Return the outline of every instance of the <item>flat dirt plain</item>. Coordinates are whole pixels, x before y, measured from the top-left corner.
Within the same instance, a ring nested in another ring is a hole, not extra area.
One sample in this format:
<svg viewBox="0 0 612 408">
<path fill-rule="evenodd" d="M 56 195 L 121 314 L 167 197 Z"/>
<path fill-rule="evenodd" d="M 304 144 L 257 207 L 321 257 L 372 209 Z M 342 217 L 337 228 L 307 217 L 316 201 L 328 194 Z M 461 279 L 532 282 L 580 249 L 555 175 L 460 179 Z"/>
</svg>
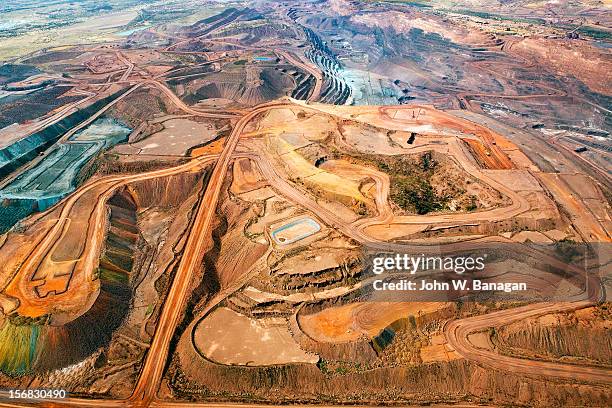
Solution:
<svg viewBox="0 0 612 408">
<path fill-rule="evenodd" d="M 89 0 L 77 3 L 47 1 L 0 5 L 0 389 L 66 389 L 68 398 L 9 402 L 9 406 L 172 406 L 308 404 L 319 406 L 608 406 L 612 400 L 610 265 L 612 260 L 610 154 L 612 78 L 610 2 L 501 2 L 394 1 L 176 2 L 111 1 L 107 6 Z M 455 260 L 482 256 L 484 269 L 465 271 L 440 265 L 397 274 L 374 274 L 372 258 L 395 254 Z M 445 284 L 461 278 L 470 285 L 431 293 L 377 291 L 378 284 L 429 278 Z M 0 390 L 0 406 L 11 395 Z"/>
</svg>

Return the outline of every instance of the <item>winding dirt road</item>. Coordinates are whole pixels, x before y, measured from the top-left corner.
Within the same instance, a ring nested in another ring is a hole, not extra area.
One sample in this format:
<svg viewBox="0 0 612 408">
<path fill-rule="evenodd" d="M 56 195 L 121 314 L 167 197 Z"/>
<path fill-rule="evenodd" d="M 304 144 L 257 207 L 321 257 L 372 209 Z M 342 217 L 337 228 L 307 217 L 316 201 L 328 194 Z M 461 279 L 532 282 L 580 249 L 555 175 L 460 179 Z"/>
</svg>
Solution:
<svg viewBox="0 0 612 408">
<path fill-rule="evenodd" d="M 546 361 L 537 361 L 504 355 L 474 346 L 469 340 L 470 334 L 490 328 L 506 325 L 516 321 L 549 313 L 554 313 L 574 310 L 594 305 L 590 300 L 577 302 L 536 304 L 489 313 L 483 315 L 452 321 L 445 326 L 444 333 L 449 345 L 458 353 L 466 359 L 497 370 L 506 371 L 526 376 L 551 377 L 583 382 L 612 384 L 612 370 L 601 367 L 580 366 Z"/>
</svg>

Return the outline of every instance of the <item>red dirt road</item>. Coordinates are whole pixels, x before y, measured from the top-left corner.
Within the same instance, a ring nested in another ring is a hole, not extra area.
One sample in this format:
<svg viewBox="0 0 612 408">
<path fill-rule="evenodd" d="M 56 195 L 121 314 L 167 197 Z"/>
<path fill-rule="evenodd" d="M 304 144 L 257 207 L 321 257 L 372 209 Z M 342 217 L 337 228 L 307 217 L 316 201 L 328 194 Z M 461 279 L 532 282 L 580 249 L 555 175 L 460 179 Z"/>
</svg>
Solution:
<svg viewBox="0 0 612 408">
<path fill-rule="evenodd" d="M 204 195 L 198 207 L 197 213 L 179 265 L 163 308 L 153 340 L 148 352 L 138 381 L 130 400 L 134 406 L 149 406 L 155 395 L 161 380 L 171 339 L 183 313 L 183 307 L 187 299 L 189 285 L 195 269 L 201 267 L 201 261 L 208 244 L 211 233 L 211 228 L 223 182 L 228 169 L 233 152 L 246 125 L 257 115 L 278 105 L 271 104 L 256 108 L 246 115 L 237 123 L 228 139 L 225 147 L 215 166 Z"/>
</svg>

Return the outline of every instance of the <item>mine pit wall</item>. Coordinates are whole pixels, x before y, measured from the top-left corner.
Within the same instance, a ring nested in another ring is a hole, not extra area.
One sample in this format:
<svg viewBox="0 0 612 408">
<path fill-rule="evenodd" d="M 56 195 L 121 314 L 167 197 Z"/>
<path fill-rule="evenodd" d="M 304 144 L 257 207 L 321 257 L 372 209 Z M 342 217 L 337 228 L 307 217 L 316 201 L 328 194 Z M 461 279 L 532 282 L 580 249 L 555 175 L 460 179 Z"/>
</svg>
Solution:
<svg viewBox="0 0 612 408">
<path fill-rule="evenodd" d="M 405 236 L 403 239 L 433 238 L 442 236 L 447 237 L 469 235 L 495 235 L 504 232 L 517 232 L 525 230 L 534 231 L 546 231 L 554 229 L 565 229 L 566 223 L 559 217 L 554 219 L 544 218 L 540 218 L 536 219 L 528 217 L 521 217 L 520 215 L 509 219 L 498 221 L 487 221 L 478 223 L 478 225 L 462 225 L 443 227 L 423 231 Z"/>
<path fill-rule="evenodd" d="M 343 105 L 351 102 L 351 88 L 342 77 L 337 74 L 344 68 L 333 53 L 315 32 L 309 28 L 302 26 L 307 38 L 311 45 L 311 49 L 306 52 L 306 57 L 323 72 L 323 82 L 322 93 L 320 97 L 321 102 L 337 105 Z"/>
<path fill-rule="evenodd" d="M 288 274 L 278 275 L 273 275 L 275 279 L 273 279 L 263 284 L 257 281 L 251 283 L 252 286 L 265 292 L 270 290 L 276 293 L 287 295 L 293 293 L 298 289 L 330 287 L 351 278 L 356 278 L 360 274 L 362 269 L 361 264 L 357 259 L 350 259 L 344 263 L 339 267 L 333 267 L 306 274 L 292 275 Z"/>
<path fill-rule="evenodd" d="M 126 91 L 122 90 L 70 115 L 58 122 L 11 145 L 0 150 L 0 181 L 20 167 L 31 161 L 41 152 L 52 146 L 67 131 L 81 123 L 101 108 Z M 65 195 L 58 195 L 38 198 L 21 198 L 17 199 L 7 198 L 0 202 L 0 234 L 6 232 L 21 220 L 33 213 L 46 211 L 63 199 Z M 96 168 L 97 158 L 88 161 L 79 171 L 74 179 L 74 185 L 79 186 L 92 176 Z M 97 157 L 99 158 L 103 151 Z"/>
<path fill-rule="evenodd" d="M 339 360 L 356 362 L 364 364 L 373 364 L 377 357 L 376 353 L 368 339 L 364 339 L 352 342 L 342 343 L 326 343 L 318 342 L 312 339 L 302 331 L 297 317 L 299 310 L 289 318 L 289 329 L 294 339 L 302 349 L 316 354 L 326 360 Z"/>
<path fill-rule="evenodd" d="M 45 200 L 40 207 L 38 205 L 40 200 L 29 199 L 17 200 L 3 199 L 5 200 L 0 200 L 0 234 L 3 234 L 11 229 L 15 224 L 24 219 L 34 212 L 41 211 L 39 208 L 48 208 L 54 204 L 50 203 L 55 200 L 47 201 Z"/>
<path fill-rule="evenodd" d="M 157 304 L 147 325 L 147 332 L 153 332 L 161 304 L 159 300 L 164 297 L 171 278 L 171 269 L 176 266 L 180 257 L 192 215 L 195 210 L 195 205 L 205 185 L 207 170 L 195 173 L 188 173 L 161 178 L 151 179 L 132 183 L 126 187 L 137 205 L 139 218 L 142 210 L 153 208 L 168 215 L 172 219 L 167 228 L 167 232 L 160 247 L 154 248 L 142 238 L 138 243 L 134 270 L 135 280 L 142 281 L 145 275 L 159 276 L 154 284 L 159 296 Z M 170 268 L 170 270 L 157 270 L 159 268 Z"/>
<path fill-rule="evenodd" d="M 444 322 L 456 315 L 456 305 L 450 302 L 447 306 L 434 312 L 421 315 L 410 315 L 407 317 L 399 319 L 390 324 L 386 327 L 376 336 L 372 340 L 372 347 L 379 353 L 392 343 L 397 333 L 408 329 L 417 330 L 422 328 L 428 324 L 436 322 Z"/>
<path fill-rule="evenodd" d="M 300 74 L 295 77 L 296 82 L 296 86 L 291 95 L 292 98 L 298 100 L 308 100 L 315 88 L 316 78 L 310 74 Z"/>
<path fill-rule="evenodd" d="M 133 260 L 133 249 L 138 237 L 138 230 L 136 224 L 136 204 L 127 190 L 123 189 L 115 194 L 107 203 L 110 210 L 109 225 L 97 273 L 100 284 L 99 294 L 90 309 L 75 319 L 63 325 L 53 326 L 50 318 L 45 319 L 29 320 L 15 315 L 4 317 L 0 324 L 0 371 L 11 376 L 45 372 L 66 367 L 81 361 L 92 354 L 98 349 L 108 344 L 115 329 L 119 327 L 126 315 L 131 298 L 130 276 Z"/>
<path fill-rule="evenodd" d="M 404 329 L 412 325 L 417 329 L 436 321 L 445 321 L 454 316 L 456 311 L 455 305 L 451 304 L 437 311 L 417 316 L 410 316 L 396 320 L 380 331 L 378 335 L 371 339 L 365 337 L 357 341 L 342 343 L 327 343 L 319 342 L 309 337 L 300 327 L 298 316 L 305 314 L 313 314 L 331 307 L 347 304 L 351 298 L 355 301 L 361 301 L 353 294 L 349 294 L 341 299 L 324 301 L 302 305 L 289 319 L 289 327 L 293 337 L 304 350 L 312 352 L 327 360 L 340 360 L 370 364 L 374 363 L 378 354 L 388 346 L 393 339 L 396 332 Z"/>
<path fill-rule="evenodd" d="M 10 145 L 0 149 L 0 180 L 4 179 L 12 172 L 33 159 L 41 152 L 45 150 L 58 140 L 66 132 L 84 121 L 104 106 L 111 102 L 124 93 L 126 89 L 115 93 L 71 114 L 54 124 L 50 125 L 38 132 L 32 134 Z"/>
<path fill-rule="evenodd" d="M 151 179 L 130 184 L 128 188 L 136 203 L 139 209 L 143 208 L 154 207 L 168 208 L 180 206 L 193 192 L 194 188 L 203 177 L 203 172 L 196 172 L 174 176 Z"/>
<path fill-rule="evenodd" d="M 600 305 L 602 316 L 589 318 L 589 324 L 584 324 L 576 320 L 576 316 L 572 313 L 556 316 L 560 321 L 553 325 L 543 325 L 531 320 L 517 322 L 496 329 L 491 338 L 496 347 L 504 354 L 529 358 L 569 362 L 574 361 L 612 367 L 612 338 L 610 334 L 610 329 L 605 327 L 609 317 L 609 312 Z"/>
<path fill-rule="evenodd" d="M 175 365 L 171 368 L 170 385 L 176 398 L 184 400 L 220 401 L 282 403 L 292 402 L 381 404 L 387 401 L 401 402 L 454 402 L 487 403 L 549 407 L 554 406 L 605 406 L 610 397 L 610 392 L 605 386 L 574 384 L 528 378 L 505 371 L 498 371 L 481 367 L 463 360 L 425 365 L 379 368 L 360 373 L 324 375 L 315 365 L 297 364 L 262 367 L 221 366 L 208 362 L 196 355 L 187 360 L 181 360 L 180 368 Z"/>
</svg>

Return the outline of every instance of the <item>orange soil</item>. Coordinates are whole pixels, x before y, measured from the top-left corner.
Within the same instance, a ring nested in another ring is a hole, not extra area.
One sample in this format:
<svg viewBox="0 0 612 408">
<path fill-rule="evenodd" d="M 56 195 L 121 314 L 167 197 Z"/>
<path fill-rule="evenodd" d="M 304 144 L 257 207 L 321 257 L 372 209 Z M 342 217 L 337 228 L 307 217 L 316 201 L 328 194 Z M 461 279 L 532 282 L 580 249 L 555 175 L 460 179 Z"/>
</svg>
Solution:
<svg viewBox="0 0 612 408">
<path fill-rule="evenodd" d="M 504 152 L 497 148 L 490 148 L 478 140 L 464 138 L 466 139 L 462 139 L 469 147 L 475 158 L 480 165 L 485 168 L 495 170 L 504 170 L 513 169 L 514 165 L 507 155 Z"/>
<path fill-rule="evenodd" d="M 262 180 L 261 175 L 255 163 L 246 158 L 236 159 L 233 168 L 233 182 L 231 188 L 232 193 L 239 194 L 247 192 L 263 187 L 268 184 Z"/>
<path fill-rule="evenodd" d="M 204 146 L 193 149 L 191 153 L 191 157 L 196 157 L 208 154 L 219 154 L 222 152 L 225 145 L 226 138 L 222 137 Z"/>
<path fill-rule="evenodd" d="M 393 322 L 411 315 L 417 316 L 423 314 L 430 313 L 443 308 L 447 304 L 440 302 L 358 302 L 336 307 L 331 307 L 316 313 L 299 317 L 299 323 L 303 331 L 309 336 L 317 341 L 338 343 L 358 340 L 362 336 L 373 338 Z"/>
</svg>

